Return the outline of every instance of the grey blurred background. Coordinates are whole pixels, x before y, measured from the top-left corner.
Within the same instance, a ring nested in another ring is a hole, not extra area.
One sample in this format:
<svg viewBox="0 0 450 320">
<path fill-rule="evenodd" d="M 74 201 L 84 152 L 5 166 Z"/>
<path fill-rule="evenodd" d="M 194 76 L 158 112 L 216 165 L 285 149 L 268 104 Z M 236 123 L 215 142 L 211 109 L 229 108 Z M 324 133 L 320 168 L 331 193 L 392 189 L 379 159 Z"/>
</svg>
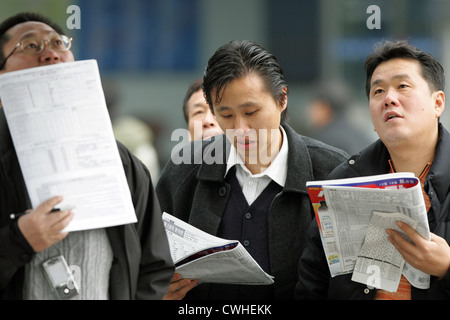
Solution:
<svg viewBox="0 0 450 320">
<path fill-rule="evenodd" d="M 348 85 L 349 92 L 345 110 L 345 118 L 373 141 L 376 137 L 371 124 L 367 100 L 364 93 L 364 71 L 362 66 L 365 58 L 378 40 L 403 38 L 438 58 L 446 70 L 450 70 L 450 0 L 311 0 L 305 1 L 291 0 L 4 0 L 0 4 L 0 20 L 21 11 L 33 11 L 45 14 L 66 28 L 68 20 L 75 13 L 66 11 L 71 4 L 80 8 L 80 29 L 67 29 L 67 34 L 73 38 L 73 49 L 76 59 L 97 59 L 107 100 L 111 103 L 111 117 L 130 115 L 145 121 L 153 131 L 154 143 L 161 168 L 168 161 L 171 149 L 181 141 L 171 141 L 171 133 L 178 128 L 185 128 L 182 111 L 182 101 L 190 81 L 202 76 L 207 60 L 218 47 L 232 40 L 254 40 L 276 55 L 284 71 L 289 87 L 288 109 L 290 125 L 302 134 L 309 135 L 314 133 L 307 108 L 315 93 L 317 83 L 334 78 Z M 369 29 L 367 24 L 374 12 L 366 13 L 370 4 L 380 7 L 380 29 Z M 441 120 L 449 128 L 450 111 L 446 110 Z"/>
</svg>

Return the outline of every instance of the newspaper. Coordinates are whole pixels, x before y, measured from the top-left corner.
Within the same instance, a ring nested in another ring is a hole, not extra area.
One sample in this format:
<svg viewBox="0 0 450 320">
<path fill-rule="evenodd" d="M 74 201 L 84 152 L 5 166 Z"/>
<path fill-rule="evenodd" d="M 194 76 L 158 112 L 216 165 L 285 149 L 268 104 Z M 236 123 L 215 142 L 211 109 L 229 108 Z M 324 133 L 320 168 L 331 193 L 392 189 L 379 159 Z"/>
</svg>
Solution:
<svg viewBox="0 0 450 320">
<path fill-rule="evenodd" d="M 393 173 L 389 174 L 336 180 L 307 182 L 307 189 L 314 208 L 328 265 L 332 277 L 343 274 L 353 273 L 352 280 L 378 288 L 393 292 L 397 290 L 402 273 L 413 286 L 423 289 L 429 288 L 430 276 L 414 268 L 404 260 L 387 238 L 386 228 L 400 230 L 394 222 L 401 220 L 407 223 L 426 239 L 430 239 L 430 234 L 427 217 L 426 209 L 419 180 L 411 173 Z"/>
<path fill-rule="evenodd" d="M 72 231 L 105 227 L 136 222 L 136 217 L 129 189 L 113 132 L 102 87 L 97 63 L 94 59 L 33 68 L 11 72 L 0 75 L 0 97 L 33 209 L 52 196 L 60 195 L 64 197 L 60 209 L 71 208 L 74 213 L 74 218 L 64 231 Z"/>
<path fill-rule="evenodd" d="M 196 228 L 185 222 L 165 212 L 162 217 L 168 238 L 172 258 L 176 266 L 176 272 L 181 274 L 185 278 L 198 279 L 200 283 L 218 283 L 252 285 L 269 285 L 274 283 L 273 277 L 266 273 L 251 256 L 239 241 L 228 240 L 213 236 Z"/>
</svg>

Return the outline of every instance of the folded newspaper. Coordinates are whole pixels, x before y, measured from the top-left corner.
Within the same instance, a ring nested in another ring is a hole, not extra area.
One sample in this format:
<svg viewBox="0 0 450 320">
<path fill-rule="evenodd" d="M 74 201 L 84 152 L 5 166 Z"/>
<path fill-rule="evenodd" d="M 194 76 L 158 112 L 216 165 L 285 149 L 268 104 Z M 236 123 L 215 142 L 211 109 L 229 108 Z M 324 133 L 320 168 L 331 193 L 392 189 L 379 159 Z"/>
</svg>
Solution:
<svg viewBox="0 0 450 320">
<path fill-rule="evenodd" d="M 252 285 L 269 285 L 274 283 L 273 277 L 266 273 L 251 256 L 239 241 L 222 239 L 211 235 L 198 229 L 187 223 L 165 212 L 162 217 L 168 238 L 172 258 L 176 266 L 176 272 L 180 274 L 185 278 L 198 279 L 200 283 L 218 283 Z"/>
<path fill-rule="evenodd" d="M 426 239 L 430 239 L 430 234 L 425 205 L 420 182 L 412 173 L 394 173 L 389 174 L 322 181 L 309 181 L 306 186 L 315 211 L 323 246 L 330 271 L 332 277 L 343 274 L 353 273 L 351 280 L 396 293 L 402 273 L 413 286 L 423 289 L 429 288 L 430 276 L 414 268 L 407 263 L 387 238 L 386 229 L 394 229 L 406 236 L 396 225 L 396 221 L 400 220 L 407 223 Z"/>
</svg>

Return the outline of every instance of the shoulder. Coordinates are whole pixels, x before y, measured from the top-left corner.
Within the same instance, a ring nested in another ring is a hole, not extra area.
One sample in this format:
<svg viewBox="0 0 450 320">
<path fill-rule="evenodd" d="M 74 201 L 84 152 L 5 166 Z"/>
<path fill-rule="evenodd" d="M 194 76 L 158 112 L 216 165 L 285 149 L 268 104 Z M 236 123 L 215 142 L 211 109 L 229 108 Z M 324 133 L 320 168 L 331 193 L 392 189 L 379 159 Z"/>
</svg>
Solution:
<svg viewBox="0 0 450 320">
<path fill-rule="evenodd" d="M 125 175 L 131 191 L 144 187 L 148 189 L 148 185 L 151 184 L 151 179 L 149 171 L 145 165 L 135 156 L 121 143 L 119 141 L 115 141 L 117 142 L 118 149 Z"/>
<path fill-rule="evenodd" d="M 387 149 L 384 145 L 381 140 L 377 140 L 359 153 L 352 156 L 333 170 L 328 177 L 329 179 L 350 178 L 364 175 L 365 176 L 371 175 L 384 174 L 389 171 L 389 166 L 388 161 L 390 157 Z"/>
<path fill-rule="evenodd" d="M 305 136 L 299 134 L 287 125 L 283 125 L 283 129 L 284 128 L 288 137 L 289 145 L 289 150 L 293 149 L 293 152 L 300 153 L 307 152 L 313 163 L 322 164 L 326 164 L 328 163 L 334 166 L 341 163 L 349 158 L 349 155 L 344 151 L 340 149 L 327 144 L 321 141 Z"/>
<path fill-rule="evenodd" d="M 158 186 L 164 186 L 170 189 L 178 189 L 184 185 L 192 186 L 192 184 L 199 180 L 201 174 L 203 176 L 210 174 L 214 176 L 222 174 L 223 168 L 226 163 L 227 149 L 226 137 L 224 135 L 215 137 L 210 140 L 200 140 L 182 144 L 174 147 L 171 153 L 171 157 L 164 167 L 158 182 Z"/>
</svg>

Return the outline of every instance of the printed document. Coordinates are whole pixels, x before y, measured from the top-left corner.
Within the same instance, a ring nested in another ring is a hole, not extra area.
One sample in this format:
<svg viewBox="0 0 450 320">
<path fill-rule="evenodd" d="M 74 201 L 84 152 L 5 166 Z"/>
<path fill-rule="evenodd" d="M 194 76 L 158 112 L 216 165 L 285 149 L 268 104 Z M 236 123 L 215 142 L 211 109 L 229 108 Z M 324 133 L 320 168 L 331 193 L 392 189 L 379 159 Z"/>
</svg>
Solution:
<svg viewBox="0 0 450 320">
<path fill-rule="evenodd" d="M 94 59 L 21 70 L 0 75 L 0 95 L 9 128 L 33 209 L 52 196 L 60 195 L 65 197 L 60 209 L 72 208 L 75 217 L 64 231 L 72 231 L 105 227 L 136 222 L 136 217 L 130 193 L 110 121 L 106 105 L 97 63 Z"/>
<path fill-rule="evenodd" d="M 163 220 L 168 238 L 172 258 L 176 266 L 176 272 L 181 274 L 185 278 L 198 279 L 200 283 L 219 283 L 253 285 L 268 285 L 274 282 L 273 277 L 266 273 L 251 256 L 239 241 L 227 240 L 211 235 L 165 212 L 163 214 Z"/>
<path fill-rule="evenodd" d="M 325 253 L 330 271 L 331 276 L 335 276 L 348 273 L 353 273 L 352 280 L 392 292 L 397 290 L 402 273 L 413 286 L 423 289 L 429 288 L 430 276 L 410 266 L 397 251 L 387 238 L 386 228 L 402 231 L 396 226 L 396 221 L 404 221 L 417 231 L 423 238 L 430 240 L 430 234 L 426 210 L 420 182 L 412 173 L 394 173 L 382 175 L 323 181 L 311 181 L 307 183 L 308 192 L 314 208 Z"/>
</svg>

